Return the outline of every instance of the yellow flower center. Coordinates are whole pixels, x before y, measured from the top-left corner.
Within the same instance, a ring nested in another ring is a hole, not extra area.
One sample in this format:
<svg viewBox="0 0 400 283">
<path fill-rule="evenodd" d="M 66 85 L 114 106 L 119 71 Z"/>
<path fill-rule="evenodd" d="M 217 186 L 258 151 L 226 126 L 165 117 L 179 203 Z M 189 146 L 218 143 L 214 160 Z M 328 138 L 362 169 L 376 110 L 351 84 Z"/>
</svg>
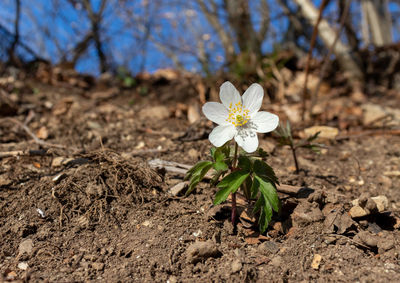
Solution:
<svg viewBox="0 0 400 283">
<path fill-rule="evenodd" d="M 240 101 L 234 105 L 231 102 L 228 109 L 229 111 L 228 118 L 225 120 L 231 123 L 236 127 L 239 127 L 244 125 L 250 120 L 249 111 L 250 110 L 245 109 Z"/>
</svg>

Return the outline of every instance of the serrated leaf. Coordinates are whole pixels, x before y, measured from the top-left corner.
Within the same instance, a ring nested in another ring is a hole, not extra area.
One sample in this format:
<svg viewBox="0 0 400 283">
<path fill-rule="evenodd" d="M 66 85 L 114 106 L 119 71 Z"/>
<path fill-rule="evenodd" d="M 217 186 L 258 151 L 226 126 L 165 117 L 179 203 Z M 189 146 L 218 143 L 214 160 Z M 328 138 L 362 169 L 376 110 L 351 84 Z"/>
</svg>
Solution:
<svg viewBox="0 0 400 283">
<path fill-rule="evenodd" d="M 280 206 L 280 204 L 276 189 L 274 185 L 270 182 L 263 179 L 255 175 L 255 179 L 259 182 L 259 190 L 261 194 L 265 199 L 266 204 L 270 204 L 275 212 L 279 212 Z"/>
<path fill-rule="evenodd" d="M 278 179 L 275 174 L 275 173 L 271 167 L 267 164 L 264 162 L 260 160 L 255 160 L 253 166 L 253 168 L 255 175 L 264 178 L 266 178 L 275 184 L 279 184 Z"/>
<path fill-rule="evenodd" d="M 264 199 L 262 196 L 258 198 L 255 204 L 253 211 L 253 213 L 255 213 L 259 212 L 264 203 Z"/>
<path fill-rule="evenodd" d="M 259 190 L 259 185 L 260 187 L 259 181 L 255 178 L 254 178 L 252 183 L 251 190 L 251 198 L 253 199 L 257 198 L 257 197 Z"/>
<path fill-rule="evenodd" d="M 214 202 L 215 205 L 219 204 L 224 201 L 226 200 L 230 193 L 232 193 L 236 192 L 236 191 L 249 175 L 249 173 L 241 170 L 237 170 L 239 171 L 235 171 L 224 177 L 221 181 L 217 186 L 217 187 L 221 188 L 221 190 L 217 192 Z"/>
<path fill-rule="evenodd" d="M 213 164 L 213 168 L 217 171 L 224 171 L 228 170 L 229 167 L 228 166 L 222 159 L 221 161 L 217 161 Z"/>
<path fill-rule="evenodd" d="M 263 209 L 261 211 L 259 221 L 259 228 L 261 233 L 264 233 L 266 230 L 272 217 L 272 210 L 271 206 L 267 203 L 264 203 Z"/>
<path fill-rule="evenodd" d="M 250 172 L 252 169 L 252 163 L 249 157 L 242 155 L 244 156 L 239 156 L 238 161 L 238 168 L 239 168 L 243 171 Z"/>
<path fill-rule="evenodd" d="M 188 189 L 185 194 L 186 196 L 190 194 L 195 188 L 197 185 L 204 177 L 207 173 L 212 167 L 214 162 L 206 161 L 208 163 L 203 165 L 205 166 L 200 167 L 201 169 L 202 170 L 198 169 L 191 175 Z"/>
<path fill-rule="evenodd" d="M 231 188 L 230 187 L 226 187 L 220 190 L 216 193 L 214 201 L 214 205 L 217 205 L 225 201 L 228 197 L 231 192 Z"/>
<path fill-rule="evenodd" d="M 199 174 L 202 169 L 206 166 L 213 163 L 214 162 L 208 161 L 201 161 L 196 164 L 190 169 L 188 170 L 184 179 L 184 180 L 188 180 L 189 179 L 194 175 Z"/>
</svg>

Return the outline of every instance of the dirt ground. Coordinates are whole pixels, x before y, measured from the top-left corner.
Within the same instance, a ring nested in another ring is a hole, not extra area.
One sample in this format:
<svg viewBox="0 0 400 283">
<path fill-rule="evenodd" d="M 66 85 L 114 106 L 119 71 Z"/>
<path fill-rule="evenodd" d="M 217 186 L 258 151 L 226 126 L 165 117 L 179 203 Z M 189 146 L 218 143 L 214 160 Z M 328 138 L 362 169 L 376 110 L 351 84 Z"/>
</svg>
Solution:
<svg viewBox="0 0 400 283">
<path fill-rule="evenodd" d="M 42 82 L 27 79 L 2 83 L 10 98 L 9 104 L 3 103 L 0 121 L 0 221 L 0 281 L 43 282 L 312 282 L 400 282 L 400 139 L 397 121 L 388 126 L 365 122 L 369 104 L 398 110 L 400 102 L 398 94 L 368 97 L 368 101 L 356 103 L 333 92 L 322 104 L 331 112 L 319 115 L 315 123 L 339 128 L 339 136 L 322 141 L 328 146 L 318 155 L 305 150 L 299 150 L 300 174 L 295 175 L 291 153 L 288 148 L 278 146 L 277 139 L 271 135 L 260 135 L 260 144 L 269 154 L 267 161 L 275 170 L 280 183 L 298 191 L 279 193 L 282 203 L 282 212 L 274 216 L 266 235 L 260 235 L 246 216 L 246 203 L 239 198 L 240 221 L 235 230 L 229 220 L 229 203 L 213 208 L 212 201 L 216 190 L 204 181 L 194 193 L 187 197 L 178 191 L 170 192 L 172 187 L 183 182 L 183 175 L 163 167 L 153 168 L 148 162 L 156 159 L 190 165 L 208 157 L 210 145 L 207 136 L 213 125 L 202 119 L 190 124 L 199 111 L 198 91 L 192 84 L 165 79 L 128 89 L 105 83 L 92 86 L 66 83 Z M 265 98 L 263 109 L 276 113 L 283 119 L 291 112 L 283 109 L 289 105 L 295 109 L 297 104 L 270 103 Z M 366 216 L 356 217 L 350 213 L 356 198 L 368 212 Z M 378 196 L 384 202 L 380 208 L 371 198 Z M 303 129 L 298 126 L 298 136 Z"/>
</svg>

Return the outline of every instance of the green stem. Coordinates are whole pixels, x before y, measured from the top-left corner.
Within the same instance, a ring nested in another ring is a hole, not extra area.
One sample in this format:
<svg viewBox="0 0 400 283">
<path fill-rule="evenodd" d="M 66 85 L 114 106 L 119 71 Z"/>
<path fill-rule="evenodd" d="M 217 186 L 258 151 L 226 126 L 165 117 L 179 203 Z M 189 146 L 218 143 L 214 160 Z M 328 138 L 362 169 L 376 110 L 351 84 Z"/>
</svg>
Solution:
<svg viewBox="0 0 400 283">
<path fill-rule="evenodd" d="M 232 206 L 231 217 L 231 221 L 234 227 L 235 227 L 236 223 L 237 208 L 236 205 L 236 192 L 232 194 Z M 237 167 L 237 162 L 238 156 L 237 158 L 238 150 L 238 145 L 235 141 L 235 147 L 234 156 L 232 164 L 232 171 L 235 171 Z"/>
</svg>

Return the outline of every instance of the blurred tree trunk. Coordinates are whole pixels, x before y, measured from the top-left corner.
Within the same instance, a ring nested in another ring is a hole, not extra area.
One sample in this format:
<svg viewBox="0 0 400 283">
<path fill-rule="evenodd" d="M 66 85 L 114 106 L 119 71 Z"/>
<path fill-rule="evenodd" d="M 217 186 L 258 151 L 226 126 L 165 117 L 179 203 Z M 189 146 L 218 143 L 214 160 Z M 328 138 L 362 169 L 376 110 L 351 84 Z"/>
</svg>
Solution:
<svg viewBox="0 0 400 283">
<path fill-rule="evenodd" d="M 12 64 L 18 65 L 22 65 L 22 63 L 16 54 L 16 48 L 19 43 L 20 36 L 19 35 L 20 13 L 21 15 L 21 1 L 19 0 L 15 0 L 16 10 L 14 25 L 14 38 L 9 49 L 9 59 Z"/>
<path fill-rule="evenodd" d="M 321 38 L 327 48 L 333 47 L 333 51 L 341 67 L 346 74 L 348 78 L 354 82 L 362 82 L 364 76 L 360 66 L 356 59 L 353 55 L 348 45 L 344 44 L 341 40 L 337 40 L 336 44 L 333 46 L 335 40 L 336 35 L 336 31 L 332 28 L 326 20 L 322 19 L 318 27 L 318 31 Z M 310 0 L 293 0 L 300 6 L 302 15 L 314 26 L 318 18 L 318 11 Z"/>
<path fill-rule="evenodd" d="M 388 4 L 386 0 L 362 0 L 361 3 L 364 22 L 368 27 L 371 35 L 373 46 L 381 46 L 386 45 L 392 43 L 392 27 L 391 18 L 390 14 L 388 10 Z M 367 31 L 364 31 L 364 37 L 367 37 Z M 369 40 L 366 43 L 368 44 Z"/>
<path fill-rule="evenodd" d="M 100 33 L 101 29 L 101 25 L 103 13 L 106 5 L 106 0 L 101 0 L 99 11 L 95 12 L 90 1 L 88 0 L 83 0 L 83 6 L 88 14 L 89 19 L 91 24 L 91 29 L 93 41 L 94 41 L 97 54 L 100 64 L 100 71 L 103 73 L 109 70 L 109 65 L 108 65 L 106 56 L 103 50 L 103 44 Z"/>
<path fill-rule="evenodd" d="M 359 47 L 359 43 L 360 43 L 356 33 L 352 25 L 352 20 L 351 13 L 347 13 L 345 18 L 344 19 L 344 31 L 350 47 L 353 52 L 354 52 L 358 51 Z M 342 15 L 347 12 L 345 10 L 346 5 L 346 1 L 338 1 L 339 16 L 338 19 L 342 18 Z M 350 0 L 349 0 L 347 1 L 352 1 Z"/>
</svg>

